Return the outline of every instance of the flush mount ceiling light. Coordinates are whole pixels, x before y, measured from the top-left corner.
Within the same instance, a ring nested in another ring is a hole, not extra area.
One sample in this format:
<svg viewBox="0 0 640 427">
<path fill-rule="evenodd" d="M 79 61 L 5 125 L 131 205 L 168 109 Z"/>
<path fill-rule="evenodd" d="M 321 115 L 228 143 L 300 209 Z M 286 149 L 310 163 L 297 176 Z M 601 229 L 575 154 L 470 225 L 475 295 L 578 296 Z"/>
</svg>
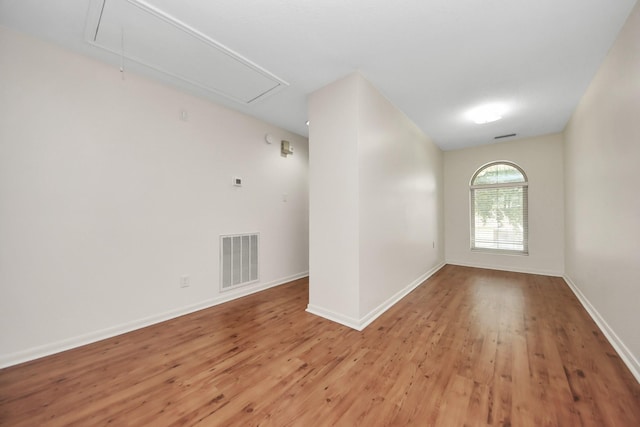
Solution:
<svg viewBox="0 0 640 427">
<path fill-rule="evenodd" d="M 501 119 L 503 115 L 506 111 L 506 107 L 502 104 L 486 104 L 475 108 L 471 110 L 467 113 L 467 117 L 471 120 L 477 124 L 483 124 L 493 122 Z"/>
</svg>

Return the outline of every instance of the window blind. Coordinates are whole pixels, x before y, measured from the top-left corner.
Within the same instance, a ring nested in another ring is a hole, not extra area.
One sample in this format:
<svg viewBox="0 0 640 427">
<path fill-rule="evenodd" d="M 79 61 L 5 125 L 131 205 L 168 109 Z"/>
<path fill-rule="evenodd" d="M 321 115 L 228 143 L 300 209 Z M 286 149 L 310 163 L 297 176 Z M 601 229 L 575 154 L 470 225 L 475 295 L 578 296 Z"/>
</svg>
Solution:
<svg viewBox="0 0 640 427">
<path fill-rule="evenodd" d="M 471 249 L 481 251 L 528 254 L 528 184 L 523 171 L 515 165 L 501 162 L 490 164 L 480 169 L 474 176 L 470 190 L 471 202 Z"/>
</svg>

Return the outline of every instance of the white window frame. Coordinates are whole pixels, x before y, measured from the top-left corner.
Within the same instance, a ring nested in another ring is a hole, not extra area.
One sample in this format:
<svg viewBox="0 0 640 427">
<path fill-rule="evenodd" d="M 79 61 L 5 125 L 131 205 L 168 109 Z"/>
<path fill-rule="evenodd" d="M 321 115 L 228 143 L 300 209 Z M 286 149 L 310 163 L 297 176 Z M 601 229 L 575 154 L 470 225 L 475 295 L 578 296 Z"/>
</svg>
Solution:
<svg viewBox="0 0 640 427">
<path fill-rule="evenodd" d="M 516 164 L 510 161 L 493 161 L 482 166 L 476 170 L 471 179 L 469 184 L 470 190 L 470 249 L 475 252 L 481 252 L 502 254 L 515 255 L 529 255 L 529 237 L 528 214 L 528 179 L 526 174 L 522 168 Z M 479 247 L 476 246 L 476 236 L 475 201 L 475 190 L 482 189 L 514 188 L 517 187 L 523 187 L 523 225 L 523 249 L 502 249 Z M 474 183 L 479 174 L 484 170 L 497 165 L 505 165 L 517 169 L 522 175 L 524 181 L 511 183 L 483 184 L 476 185 Z"/>
</svg>

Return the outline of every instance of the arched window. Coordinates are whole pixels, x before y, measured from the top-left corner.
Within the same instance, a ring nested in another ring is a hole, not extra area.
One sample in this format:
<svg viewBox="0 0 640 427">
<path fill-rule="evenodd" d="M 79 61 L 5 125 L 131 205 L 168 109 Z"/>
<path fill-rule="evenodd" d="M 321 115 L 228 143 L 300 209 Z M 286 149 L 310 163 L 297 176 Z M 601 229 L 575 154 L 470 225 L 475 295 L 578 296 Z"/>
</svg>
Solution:
<svg viewBox="0 0 640 427">
<path fill-rule="evenodd" d="M 526 175 L 520 167 L 510 162 L 500 161 L 487 164 L 476 171 L 470 182 L 471 210 L 471 250 L 505 253 L 528 254 L 528 183 Z"/>
</svg>

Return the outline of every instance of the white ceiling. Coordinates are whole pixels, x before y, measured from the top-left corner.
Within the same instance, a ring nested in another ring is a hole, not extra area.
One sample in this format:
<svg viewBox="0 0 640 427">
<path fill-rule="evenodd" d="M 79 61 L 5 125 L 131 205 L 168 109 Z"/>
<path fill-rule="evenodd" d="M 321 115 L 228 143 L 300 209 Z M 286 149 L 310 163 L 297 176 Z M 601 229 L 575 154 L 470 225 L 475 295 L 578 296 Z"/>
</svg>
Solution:
<svg viewBox="0 0 640 427">
<path fill-rule="evenodd" d="M 632 0 L 406 0 L 399 2 L 384 0 L 160 0 L 137 0 L 163 12 L 232 50 L 290 85 L 252 104 L 243 104 L 133 63 L 126 64 L 127 70 L 142 73 L 303 135 L 308 135 L 306 124 L 307 96 L 314 91 L 354 71 L 359 71 L 443 149 L 448 150 L 494 142 L 494 136 L 516 133 L 518 138 L 562 131 L 636 1 Z M 0 0 L 0 24 L 49 40 L 119 67 L 121 58 L 88 43 L 85 37 L 88 11 L 95 0 Z M 485 102 L 502 102 L 510 108 L 501 121 L 481 125 L 473 123 L 464 116 L 468 110 Z M 189 60 L 194 68 L 202 64 L 200 55 L 192 55 Z M 185 53 L 180 51 L 183 65 Z"/>
</svg>

